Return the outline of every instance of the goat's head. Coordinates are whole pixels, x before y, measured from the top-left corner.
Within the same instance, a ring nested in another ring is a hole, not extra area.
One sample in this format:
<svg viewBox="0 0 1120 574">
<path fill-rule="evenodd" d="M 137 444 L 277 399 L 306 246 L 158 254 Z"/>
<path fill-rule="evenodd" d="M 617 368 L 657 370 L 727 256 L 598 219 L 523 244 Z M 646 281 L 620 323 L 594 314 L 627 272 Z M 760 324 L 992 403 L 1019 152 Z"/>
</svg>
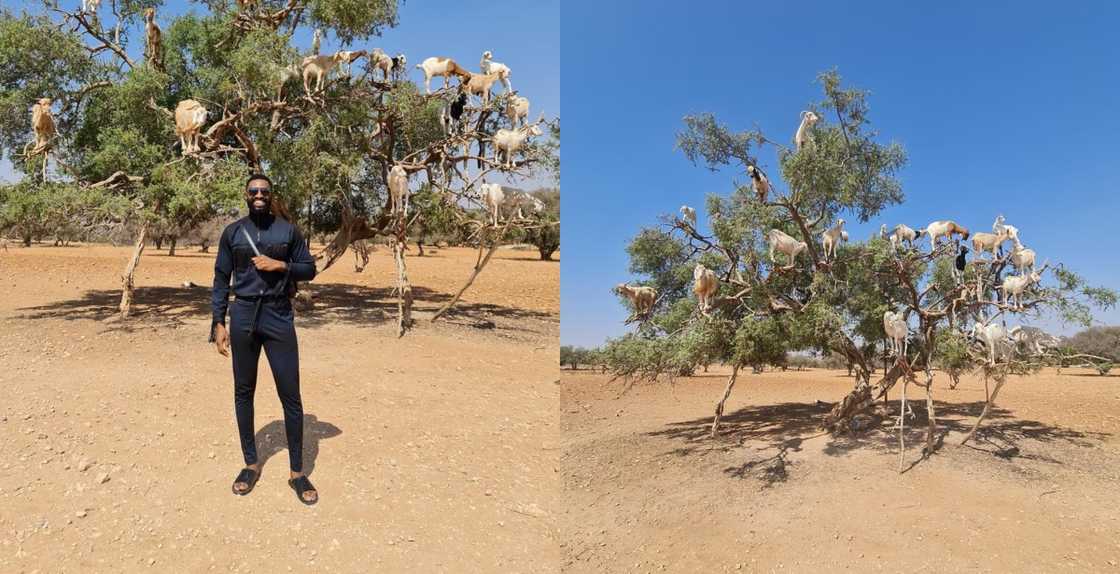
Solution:
<svg viewBox="0 0 1120 574">
<path fill-rule="evenodd" d="M 151 23 L 154 18 L 155 11 L 154 8 L 148 7 L 144 12 L 145 21 Z"/>
<path fill-rule="evenodd" d="M 488 50 L 483 52 L 482 57 L 484 60 L 488 60 L 492 59 L 492 52 Z"/>
<path fill-rule="evenodd" d="M 49 98 L 43 97 L 45 98 L 40 98 L 37 103 L 39 106 L 48 108 L 52 105 L 52 100 Z"/>
</svg>

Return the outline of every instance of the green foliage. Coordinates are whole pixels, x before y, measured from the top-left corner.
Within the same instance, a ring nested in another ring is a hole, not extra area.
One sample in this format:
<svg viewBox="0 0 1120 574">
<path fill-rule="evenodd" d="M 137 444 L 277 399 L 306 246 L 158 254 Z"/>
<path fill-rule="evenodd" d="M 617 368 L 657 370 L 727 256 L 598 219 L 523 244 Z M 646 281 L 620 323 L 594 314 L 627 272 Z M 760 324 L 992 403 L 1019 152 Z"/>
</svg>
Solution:
<svg viewBox="0 0 1120 574">
<path fill-rule="evenodd" d="M 523 240 L 537 247 L 541 260 L 551 261 L 553 255 L 560 247 L 560 194 L 559 189 L 542 189 L 531 194 L 544 203 L 545 209 L 537 218 L 536 226 L 525 230 Z"/>
<path fill-rule="evenodd" d="M 1120 327 L 1110 327 L 1098 326 L 1086 329 L 1066 339 L 1062 344 L 1070 350 L 1068 354 L 1081 353 L 1103 357 L 1114 362 L 1120 362 Z"/>
</svg>

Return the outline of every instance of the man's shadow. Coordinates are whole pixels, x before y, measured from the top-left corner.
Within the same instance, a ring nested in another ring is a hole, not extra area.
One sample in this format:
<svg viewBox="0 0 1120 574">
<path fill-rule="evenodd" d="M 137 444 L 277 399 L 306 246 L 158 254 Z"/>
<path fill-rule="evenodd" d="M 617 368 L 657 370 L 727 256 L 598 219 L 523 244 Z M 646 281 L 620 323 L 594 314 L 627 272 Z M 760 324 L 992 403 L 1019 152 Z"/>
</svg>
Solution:
<svg viewBox="0 0 1120 574">
<path fill-rule="evenodd" d="M 332 424 L 321 421 L 313 414 L 304 413 L 303 459 L 303 473 L 309 476 L 313 473 L 319 452 L 319 444 L 320 440 L 337 436 L 341 434 L 341 430 Z M 266 462 L 274 455 L 287 449 L 287 441 L 283 419 L 278 419 L 268 423 L 258 431 L 255 437 L 258 454 L 258 459 L 263 468 Z"/>
</svg>

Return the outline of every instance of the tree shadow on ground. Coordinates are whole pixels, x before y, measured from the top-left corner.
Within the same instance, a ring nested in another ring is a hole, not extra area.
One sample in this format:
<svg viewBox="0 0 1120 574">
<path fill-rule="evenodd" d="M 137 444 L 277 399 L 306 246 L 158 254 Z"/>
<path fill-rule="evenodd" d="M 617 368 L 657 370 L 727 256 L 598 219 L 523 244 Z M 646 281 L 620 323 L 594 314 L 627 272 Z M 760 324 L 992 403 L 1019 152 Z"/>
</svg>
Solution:
<svg viewBox="0 0 1120 574">
<path fill-rule="evenodd" d="M 19 309 L 27 319 L 90 319 L 105 323 L 108 330 L 132 331 L 157 327 L 179 327 L 191 320 L 206 319 L 211 316 L 210 289 L 203 287 L 136 287 L 130 318 L 125 320 L 118 319 L 121 290 L 89 290 L 77 298 Z M 312 329 L 332 324 L 376 326 L 396 320 L 397 298 L 391 287 L 378 288 L 342 283 L 314 283 L 308 288 L 314 295 L 314 307 L 310 309 L 296 309 L 297 327 Z M 446 316 L 448 322 L 475 328 L 517 331 L 534 331 L 523 324 L 526 319 L 551 319 L 548 313 L 481 303 L 460 302 Z M 413 285 L 414 313 L 433 312 L 450 299 L 452 295 Z"/>
<path fill-rule="evenodd" d="M 714 450 L 729 452 L 740 450 L 743 445 L 751 445 L 752 451 L 764 453 L 761 458 L 754 454 L 745 463 L 724 469 L 725 474 L 738 478 L 753 476 L 768 486 L 788 479 L 788 453 L 800 451 L 803 440 L 824 434 L 819 425 L 823 416 L 831 410 L 832 403 L 817 401 L 813 403 L 785 403 L 745 407 L 721 417 L 719 436 L 710 439 L 711 416 L 667 424 L 666 428 L 645 434 L 684 443 L 664 454 L 679 457 L 701 456 Z M 1001 460 L 1020 459 L 1060 465 L 1065 464 L 1051 455 L 1055 449 L 1031 448 L 1031 445 L 1056 444 L 1081 448 L 1095 448 L 1111 434 L 1081 431 L 1017 417 L 995 404 L 968 447 Z M 862 430 L 830 436 L 823 451 L 828 456 L 846 456 L 860 449 L 898 453 L 897 406 L 896 400 L 887 407 L 877 405 L 868 415 Z M 984 407 L 984 402 L 944 403 L 934 401 L 936 423 L 933 452 L 939 449 L 950 431 L 962 436 L 970 430 Z M 913 412 L 906 419 L 905 438 L 908 450 L 920 456 L 925 445 L 928 417 L 924 400 L 908 402 Z M 910 464 L 911 468 L 928 457 L 928 453 Z"/>
<path fill-rule="evenodd" d="M 310 477 L 314 471 L 320 448 L 319 441 L 340 435 L 342 431 L 334 425 L 320 420 L 313 414 L 304 413 L 303 459 L 303 472 Z M 277 419 L 270 422 L 260 429 L 255 436 L 259 461 L 262 466 L 262 475 L 264 466 L 271 457 L 287 449 L 286 433 L 283 419 Z M 283 467 L 285 472 L 290 469 L 286 459 Z"/>
</svg>

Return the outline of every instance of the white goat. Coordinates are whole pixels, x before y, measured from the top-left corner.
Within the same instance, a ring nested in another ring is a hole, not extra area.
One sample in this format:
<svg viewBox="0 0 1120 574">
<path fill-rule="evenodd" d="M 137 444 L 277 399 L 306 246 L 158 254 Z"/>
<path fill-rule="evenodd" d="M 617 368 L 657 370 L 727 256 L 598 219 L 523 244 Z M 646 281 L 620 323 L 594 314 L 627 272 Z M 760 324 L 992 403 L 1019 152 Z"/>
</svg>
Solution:
<svg viewBox="0 0 1120 574">
<path fill-rule="evenodd" d="M 1059 339 L 1046 333 L 1037 327 L 1025 326 L 1015 326 L 1008 330 L 1008 337 L 1014 344 L 1026 347 L 1028 351 L 1032 351 L 1036 355 L 1042 355 L 1049 348 L 1057 347 L 1060 343 Z"/>
<path fill-rule="evenodd" d="M 889 238 L 892 246 L 896 251 L 904 240 L 907 244 L 907 245 L 912 247 L 913 242 L 918 238 L 918 232 L 904 224 L 898 224 L 895 227 Z"/>
<path fill-rule="evenodd" d="M 795 137 L 796 150 L 799 152 L 806 143 L 811 143 L 812 139 L 811 134 L 811 128 L 819 121 L 819 117 L 811 111 L 803 111 L 801 114 L 801 122 L 796 132 Z"/>
<path fill-rule="evenodd" d="M 765 203 L 768 195 L 771 189 L 771 184 L 763 173 L 753 165 L 749 165 L 747 168 L 748 173 L 752 180 L 752 187 L 759 201 Z"/>
<path fill-rule="evenodd" d="M 175 132 L 179 136 L 183 155 L 200 151 L 199 141 L 202 127 L 206 120 L 208 111 L 200 103 L 192 99 L 188 99 L 178 102 L 174 115 L 175 123 Z"/>
<path fill-rule="evenodd" d="M 646 315 L 651 311 L 656 300 L 656 290 L 651 287 L 645 286 L 632 287 L 626 284 L 619 284 L 614 288 L 615 292 L 628 299 L 631 303 L 635 310 L 635 316 L 641 317 Z"/>
<path fill-rule="evenodd" d="M 1015 302 L 1014 307 L 1021 310 L 1023 308 L 1021 299 L 1023 294 L 1027 288 L 1041 280 L 1041 273 L 1032 270 L 1030 273 L 1023 275 L 1009 275 L 1005 277 L 1000 288 L 1001 292 L 1001 303 L 1007 305 L 1013 298 Z"/>
<path fill-rule="evenodd" d="M 530 102 L 527 98 L 514 94 L 507 100 L 506 115 L 510 119 L 512 127 L 517 127 L 523 125 L 527 119 L 530 108 Z"/>
<path fill-rule="evenodd" d="M 51 110 L 52 100 L 49 98 L 40 98 L 32 107 L 32 125 L 35 136 L 35 146 L 33 151 L 28 155 L 37 155 L 50 146 L 50 141 L 56 134 L 57 127 Z"/>
<path fill-rule="evenodd" d="M 90 14 L 95 14 L 97 11 L 101 3 L 101 0 L 82 0 L 82 12 Z"/>
<path fill-rule="evenodd" d="M 693 292 L 697 296 L 700 308 L 703 313 L 711 308 L 712 299 L 718 290 L 719 284 L 718 279 L 713 271 L 707 268 L 702 264 L 698 262 L 694 269 L 694 279 Z"/>
<path fill-rule="evenodd" d="M 1033 269 L 1036 261 L 1036 254 L 1034 250 L 1029 248 L 1025 248 L 1022 244 L 1016 241 L 1013 246 L 1010 259 L 1015 268 L 1021 272 L 1027 269 Z"/>
<path fill-rule="evenodd" d="M 999 214 L 993 224 L 993 232 L 999 234 L 1001 230 L 1005 230 L 1009 238 L 1016 242 L 1020 241 L 1018 238 L 1019 236 L 1018 229 L 1014 226 L 1005 224 L 1005 220 L 1003 215 Z"/>
<path fill-rule="evenodd" d="M 908 325 L 904 313 L 888 310 L 884 312 L 883 321 L 884 331 L 888 340 L 889 348 L 896 357 L 905 357 L 907 350 Z"/>
<path fill-rule="evenodd" d="M 822 240 L 825 260 L 827 261 L 831 258 L 835 258 L 837 247 L 840 242 L 847 240 L 847 235 L 843 228 L 846 220 L 839 218 L 833 227 L 825 231 L 822 235 Z"/>
<path fill-rule="evenodd" d="M 949 220 L 932 222 L 925 228 L 919 231 L 918 235 L 929 234 L 931 245 L 931 251 L 936 249 L 938 237 L 945 236 L 947 240 L 951 240 L 953 234 L 960 234 L 962 240 L 967 240 L 970 234 L 967 229 Z"/>
<path fill-rule="evenodd" d="M 490 213 L 492 225 L 498 226 L 500 218 L 500 208 L 505 200 L 505 194 L 501 185 L 494 183 L 483 183 L 480 187 L 480 195 L 482 202 Z"/>
<path fill-rule="evenodd" d="M 462 88 L 470 95 L 478 95 L 485 107 L 490 101 L 492 85 L 500 77 L 496 74 L 473 74 L 461 84 Z"/>
<path fill-rule="evenodd" d="M 521 192 L 514 196 L 517 209 L 517 215 L 519 219 L 526 219 L 522 209 L 527 207 L 534 215 L 538 215 L 544 212 L 546 208 L 545 203 L 538 198 L 526 192 Z"/>
<path fill-rule="evenodd" d="M 409 194 L 408 174 L 404 167 L 398 164 L 393 166 L 390 171 L 388 177 L 388 183 L 392 204 L 392 210 L 393 214 L 406 215 L 408 210 Z"/>
<path fill-rule="evenodd" d="M 803 241 L 799 241 L 778 229 L 771 229 L 766 236 L 769 246 L 769 256 L 772 263 L 776 263 L 775 258 L 775 251 L 781 252 L 789 257 L 789 264 L 783 268 L 787 270 L 793 268 L 795 264 L 795 259 L 798 254 L 807 249 L 807 244 Z"/>
<path fill-rule="evenodd" d="M 695 209 L 686 205 L 682 205 L 679 210 L 683 220 L 689 224 L 695 230 L 697 223 L 697 215 Z"/>
<path fill-rule="evenodd" d="M 997 258 L 997 254 L 1001 249 L 1002 244 L 1009 238 L 1007 227 L 1002 227 L 995 233 L 976 232 L 972 237 L 973 252 L 976 256 L 984 252 L 990 252 L 993 259 Z"/>
<path fill-rule="evenodd" d="M 443 87 L 446 88 L 448 84 L 450 75 L 455 75 L 459 77 L 461 83 L 467 80 L 471 77 L 471 73 L 461 67 L 453 60 L 443 57 L 429 57 L 415 67 L 424 71 L 426 93 L 431 94 L 430 83 L 431 78 L 435 76 L 442 76 L 444 79 Z"/>
<path fill-rule="evenodd" d="M 505 160 L 504 165 L 511 170 L 514 166 L 513 157 L 515 153 L 524 147 L 528 139 L 533 136 L 540 136 L 542 132 L 538 125 L 534 124 L 511 130 L 503 128 L 498 130 L 493 137 L 492 141 L 494 146 L 494 162 L 498 163 L 500 151 L 505 153 Z"/>
<path fill-rule="evenodd" d="M 304 88 L 306 94 L 311 94 L 310 81 L 311 77 L 316 77 L 315 93 L 323 89 L 324 81 L 334 67 L 344 59 L 342 51 L 331 55 L 318 55 L 305 57 L 302 61 L 302 72 Z"/>
<path fill-rule="evenodd" d="M 1008 333 L 1006 329 L 1002 324 L 994 323 L 985 325 L 979 321 L 973 325 L 971 334 L 974 338 L 983 342 L 988 351 L 990 365 L 994 365 L 997 357 L 1001 352 L 1007 348 L 1008 342 Z"/>
<path fill-rule="evenodd" d="M 362 57 L 367 55 L 367 52 L 363 50 L 357 50 L 355 51 L 342 51 L 338 52 L 339 61 L 341 65 L 340 70 L 343 77 L 348 78 L 351 76 L 351 66 L 353 62 Z"/>
<path fill-rule="evenodd" d="M 497 74 L 508 93 L 512 90 L 510 79 L 511 72 L 507 65 L 492 60 L 492 55 L 491 51 L 485 51 L 480 62 L 480 69 L 483 74 Z"/>
</svg>

